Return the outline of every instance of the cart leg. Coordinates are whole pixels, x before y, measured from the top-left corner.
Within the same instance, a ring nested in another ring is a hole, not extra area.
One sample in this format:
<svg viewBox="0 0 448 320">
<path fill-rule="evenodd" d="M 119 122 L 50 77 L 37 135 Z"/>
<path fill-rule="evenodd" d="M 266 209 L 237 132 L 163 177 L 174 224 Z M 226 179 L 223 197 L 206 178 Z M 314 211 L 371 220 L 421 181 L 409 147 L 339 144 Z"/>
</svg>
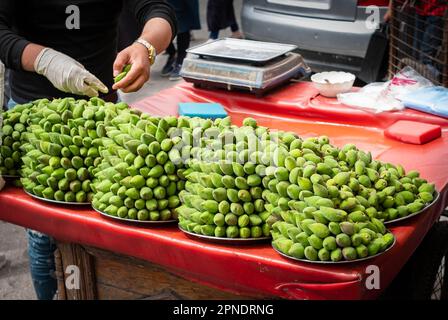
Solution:
<svg viewBox="0 0 448 320">
<path fill-rule="evenodd" d="M 56 274 L 58 281 L 58 299 L 63 300 L 93 300 L 97 298 L 95 274 L 93 257 L 80 245 L 60 242 L 58 240 L 57 245 L 57 250 L 55 255 L 56 265 Z M 72 281 L 73 280 L 75 285 L 71 286 Z"/>
</svg>

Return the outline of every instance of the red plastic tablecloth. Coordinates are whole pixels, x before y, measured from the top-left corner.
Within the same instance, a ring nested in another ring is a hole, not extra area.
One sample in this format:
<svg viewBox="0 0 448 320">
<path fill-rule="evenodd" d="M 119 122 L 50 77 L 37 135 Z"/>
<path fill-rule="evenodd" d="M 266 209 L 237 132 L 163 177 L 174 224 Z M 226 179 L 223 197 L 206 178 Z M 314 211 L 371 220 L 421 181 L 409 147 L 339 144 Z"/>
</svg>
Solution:
<svg viewBox="0 0 448 320">
<path fill-rule="evenodd" d="M 102 217 L 90 209 L 69 208 L 47 204 L 34 200 L 17 188 L 8 188 L 0 192 L 0 219 L 49 234 L 59 240 L 94 246 L 143 259 L 160 265 L 188 279 L 242 295 L 265 296 L 298 299 L 348 299 L 375 298 L 386 288 L 412 254 L 445 206 L 448 198 L 448 120 L 414 111 L 374 114 L 340 105 L 337 100 L 320 97 L 309 83 L 292 84 L 261 99 L 245 93 L 231 93 L 223 91 L 204 91 L 184 83 L 161 92 L 138 103 L 134 107 L 156 115 L 176 114 L 178 102 L 220 102 L 226 109 L 235 124 L 240 124 L 245 116 L 255 117 L 261 125 L 296 132 L 303 136 L 327 134 L 335 145 L 341 145 L 350 142 L 363 149 L 372 151 L 375 158 L 390 162 L 401 163 L 407 170 L 418 169 L 423 177 L 436 183 L 437 189 L 441 191 L 440 199 L 429 211 L 391 228 L 397 239 L 396 245 L 382 256 L 363 262 L 335 266 L 293 262 L 280 256 L 267 244 L 239 247 L 226 246 L 200 242 L 189 238 L 177 229 L 175 225 L 162 227 L 139 227 L 118 223 Z M 400 119 L 439 124 L 443 129 L 442 137 L 427 144 L 419 146 L 406 144 L 383 137 L 383 129 Z M 368 290 L 364 282 L 368 276 L 365 268 L 370 265 L 377 265 L 380 270 L 381 289 Z"/>
</svg>

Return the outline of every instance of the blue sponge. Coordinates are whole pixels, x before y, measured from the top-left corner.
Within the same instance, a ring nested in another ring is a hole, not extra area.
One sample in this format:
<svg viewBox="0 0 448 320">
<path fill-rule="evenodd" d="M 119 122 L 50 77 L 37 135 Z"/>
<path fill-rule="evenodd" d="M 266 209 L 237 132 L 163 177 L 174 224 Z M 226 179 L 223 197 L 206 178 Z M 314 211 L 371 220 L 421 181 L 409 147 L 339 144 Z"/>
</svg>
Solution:
<svg viewBox="0 0 448 320">
<path fill-rule="evenodd" d="M 224 109 L 221 104 L 217 103 L 179 103 L 179 116 L 198 117 L 211 119 L 222 118 L 227 117 L 227 113 Z"/>
</svg>

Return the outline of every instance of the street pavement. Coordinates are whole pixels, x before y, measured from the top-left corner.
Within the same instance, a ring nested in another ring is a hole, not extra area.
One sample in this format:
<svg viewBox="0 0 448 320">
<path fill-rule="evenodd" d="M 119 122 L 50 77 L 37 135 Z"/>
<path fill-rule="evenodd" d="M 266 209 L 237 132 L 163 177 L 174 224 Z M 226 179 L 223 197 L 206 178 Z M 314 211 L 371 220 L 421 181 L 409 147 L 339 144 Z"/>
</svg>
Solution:
<svg viewBox="0 0 448 320">
<path fill-rule="evenodd" d="M 0 300 L 9 299 L 36 299 L 31 280 L 28 263 L 26 234 L 24 229 L 20 227 L 0 221 Z M 139 92 L 130 94 L 120 94 L 124 102 L 131 103 L 150 96 L 162 90 L 170 87 L 179 82 L 171 82 L 166 78 L 160 77 L 160 72 L 168 57 L 164 55 L 160 55 L 157 59 L 151 71 L 151 78 Z M 195 30 L 193 33 L 195 39 L 191 45 L 196 45 L 207 41 L 208 37 L 206 22 L 206 0 L 200 0 L 200 13 L 202 26 L 202 30 Z M 241 8 L 242 0 L 235 0 L 235 9 L 238 19 Z M 221 32 L 220 36 L 230 36 L 230 31 Z"/>
<path fill-rule="evenodd" d="M 35 299 L 35 295 L 32 287 L 31 278 L 29 273 L 26 235 L 24 229 L 20 227 L 0 221 L 0 300 L 9 299 Z"/>
</svg>

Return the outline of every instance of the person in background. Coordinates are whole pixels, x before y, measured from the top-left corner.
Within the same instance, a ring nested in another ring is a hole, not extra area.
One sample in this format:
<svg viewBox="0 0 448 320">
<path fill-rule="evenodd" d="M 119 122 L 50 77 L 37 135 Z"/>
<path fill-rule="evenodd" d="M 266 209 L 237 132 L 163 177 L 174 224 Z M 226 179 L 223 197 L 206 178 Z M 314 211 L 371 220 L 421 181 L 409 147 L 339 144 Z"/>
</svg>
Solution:
<svg viewBox="0 0 448 320">
<path fill-rule="evenodd" d="M 232 34 L 232 38 L 243 38 L 242 34 L 239 30 L 238 24 L 236 20 L 233 3 L 233 0 L 208 0 L 207 9 L 207 20 L 208 28 L 210 32 L 209 39 L 214 40 L 218 39 L 220 30 L 230 27 Z"/>
<path fill-rule="evenodd" d="M 166 77 L 169 76 L 169 80 L 174 81 L 181 79 L 180 72 L 184 58 L 186 57 L 186 50 L 189 48 L 191 40 L 191 31 L 194 30 L 201 29 L 199 14 L 199 5 L 198 0 L 167 0 L 173 7 L 175 11 L 178 23 L 177 44 L 177 51 L 172 41 L 166 51 L 168 58 L 166 63 L 162 70 L 161 75 Z"/>
<path fill-rule="evenodd" d="M 442 43 L 443 35 L 444 16 L 448 7 L 447 0 L 417 0 L 415 6 L 416 14 L 414 30 L 414 48 L 416 51 L 416 58 L 425 65 L 438 77 L 437 74 L 440 73 L 441 67 L 433 60 L 437 58 Z"/>
<path fill-rule="evenodd" d="M 435 63 L 434 59 L 436 59 L 442 44 L 443 34 L 443 29 L 444 17 L 448 9 L 448 5 L 446 0 L 420 0 L 408 1 L 398 0 L 394 2 L 400 5 L 405 6 L 409 5 L 414 8 L 415 12 L 414 23 L 412 27 L 413 31 L 413 55 L 417 60 L 425 65 L 433 74 L 436 79 L 440 73 L 441 66 Z M 392 0 L 390 0 L 389 9 L 384 18 L 385 21 L 390 21 L 392 10 Z"/>
<path fill-rule="evenodd" d="M 11 98 L 9 102 L 9 107 L 41 98 L 67 97 L 84 98 L 99 96 L 105 100 L 114 102 L 118 99 L 115 90 L 119 89 L 125 92 L 134 92 L 140 89 L 149 78 L 151 65 L 156 55 L 164 50 L 177 32 L 174 11 L 164 0 L 128 0 L 126 4 L 137 19 L 143 31 L 135 41 L 117 54 L 117 35 L 119 15 L 123 7 L 123 0 L 110 1 L 104 0 L 48 0 L 44 2 L 37 0 L 20 1 L 12 0 L 0 0 L 0 59 L 10 71 Z M 31 276 L 38 299 L 53 299 L 57 285 L 54 275 L 54 256 L 55 244 L 51 238 L 39 232 L 28 230 L 28 248 Z M 133 67 L 122 80 L 114 84 L 113 77 L 119 73 L 127 63 Z M 70 15 L 65 12 L 79 11 L 78 27 L 69 25 Z M 14 17 L 21 18 L 14 21 Z"/>
</svg>

